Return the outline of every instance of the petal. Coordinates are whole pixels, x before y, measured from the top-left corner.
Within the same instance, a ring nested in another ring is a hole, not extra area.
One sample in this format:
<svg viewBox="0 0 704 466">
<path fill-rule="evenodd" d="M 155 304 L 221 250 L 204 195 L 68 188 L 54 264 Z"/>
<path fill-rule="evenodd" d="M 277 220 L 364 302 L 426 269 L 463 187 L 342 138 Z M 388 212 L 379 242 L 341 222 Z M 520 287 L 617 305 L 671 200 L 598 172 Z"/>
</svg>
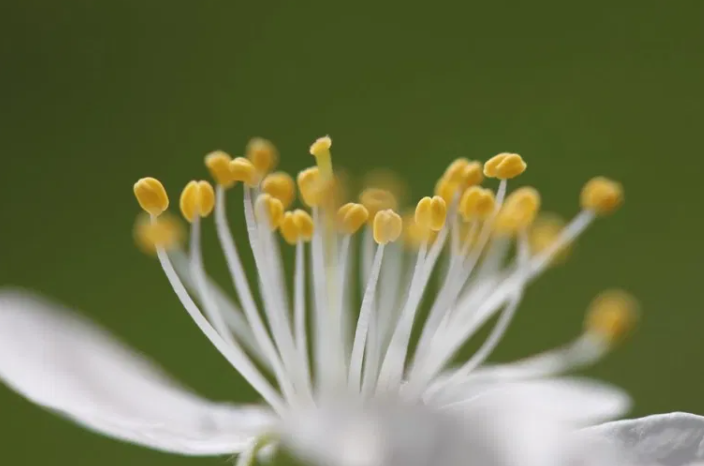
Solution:
<svg viewBox="0 0 704 466">
<path fill-rule="evenodd" d="M 516 399 L 535 405 L 543 412 L 572 423 L 585 426 L 616 418 L 627 412 L 630 406 L 630 397 L 622 390 L 611 385 L 584 378 L 572 377 L 551 378 L 502 383 L 474 381 L 470 378 L 463 384 L 454 389 L 450 398 L 443 398 L 443 402 L 449 406 L 454 406 L 473 403 L 485 403 L 492 400 L 505 398 Z"/>
<path fill-rule="evenodd" d="M 148 360 L 125 347 L 100 328 L 71 312 L 23 292 L 6 290 L 0 292 L 0 379 L 16 391 L 35 403 L 55 411 L 92 430 L 123 440 L 165 451 L 190 455 L 230 454 L 239 451 L 249 439 L 273 425 L 274 418 L 267 410 L 252 406 L 236 407 L 203 399 L 183 388 Z"/>
<path fill-rule="evenodd" d="M 685 413 L 671 413 L 651 416 L 637 419 L 613 422 L 583 430 L 588 434 L 601 438 L 624 449 L 633 456 L 639 464 L 658 464 L 664 466 L 676 466 L 693 465 L 704 462 L 704 417 Z"/>
</svg>

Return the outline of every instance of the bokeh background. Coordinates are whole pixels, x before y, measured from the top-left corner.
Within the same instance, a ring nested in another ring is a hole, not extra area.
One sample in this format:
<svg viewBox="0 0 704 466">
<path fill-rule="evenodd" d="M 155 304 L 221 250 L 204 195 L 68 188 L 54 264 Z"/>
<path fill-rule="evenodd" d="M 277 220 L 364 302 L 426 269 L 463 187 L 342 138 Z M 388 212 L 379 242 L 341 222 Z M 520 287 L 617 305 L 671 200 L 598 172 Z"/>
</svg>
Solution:
<svg viewBox="0 0 704 466">
<path fill-rule="evenodd" d="M 239 155 L 251 136 L 264 136 L 278 143 L 284 169 L 295 171 L 313 163 L 306 149 L 315 136 L 333 135 L 336 161 L 357 176 L 378 165 L 395 170 L 407 180 L 415 198 L 428 193 L 448 161 L 457 156 L 485 159 L 501 151 L 519 151 L 531 166 L 521 181 L 540 187 L 546 208 L 570 216 L 576 211 L 579 188 L 592 175 L 605 174 L 624 181 L 628 197 L 624 210 L 601 222 L 582 239 L 570 261 L 532 286 L 520 314 L 493 359 L 508 360 L 558 345 L 579 333 L 584 309 L 592 296 L 605 287 L 624 286 L 642 299 L 644 317 L 637 334 L 587 374 L 624 386 L 636 399 L 633 415 L 678 410 L 704 413 L 704 381 L 700 372 L 704 318 L 701 173 L 704 82 L 704 2 L 646 0 L 443 2 L 312 2 L 211 0 L 198 2 L 157 1 L 14 0 L 0 6 L 0 198 L 3 220 L 0 229 L 0 283 L 37 289 L 89 314 L 203 394 L 216 399 L 253 400 L 253 393 L 198 333 L 174 298 L 156 262 L 133 247 L 132 226 L 138 209 L 130 190 L 134 180 L 145 175 L 159 176 L 174 196 L 189 179 L 206 177 L 201 156 L 218 147 Z M 2 464 L 28 465 L 49 460 L 55 465 L 215 465 L 225 460 L 174 457 L 95 436 L 27 403 L 0 386 Z M 205 233 L 211 272 L 225 277 L 213 231 Z"/>
</svg>

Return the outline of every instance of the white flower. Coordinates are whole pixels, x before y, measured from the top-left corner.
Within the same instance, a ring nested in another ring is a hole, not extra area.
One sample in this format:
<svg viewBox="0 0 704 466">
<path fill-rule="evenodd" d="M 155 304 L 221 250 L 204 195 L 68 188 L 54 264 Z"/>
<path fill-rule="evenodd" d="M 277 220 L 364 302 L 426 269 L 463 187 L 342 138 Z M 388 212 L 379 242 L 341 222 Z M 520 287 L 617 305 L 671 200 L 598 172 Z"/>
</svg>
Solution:
<svg viewBox="0 0 704 466">
<path fill-rule="evenodd" d="M 527 284 L 538 277 L 598 215 L 612 212 L 622 201 L 621 185 L 600 177 L 588 182 L 581 194 L 582 211 L 567 226 L 556 228 L 554 222 L 532 225 L 541 202 L 536 190 L 524 187 L 507 196 L 507 180 L 524 172 L 526 165 L 518 154 L 500 154 L 483 165 L 483 175 L 500 179 L 496 193 L 477 186 L 482 180 L 482 164 L 459 159 L 448 168 L 436 186 L 436 197 L 421 199 L 402 233 L 402 220 L 394 211 L 396 199 L 386 191 L 371 188 L 362 194 L 362 203 L 336 207 L 339 188 L 332 171 L 329 138 L 321 138 L 310 148 L 319 165 L 298 175 L 299 194 L 313 212 L 286 211 L 295 195 L 293 179 L 282 173 L 269 174 L 277 154 L 269 142 L 256 139 L 248 148 L 248 158 L 231 159 L 222 152 L 210 154 L 205 161 L 219 185 L 214 191 L 208 182 L 189 182 L 180 199 L 181 213 L 192 224 L 188 256 L 176 246 L 177 228 L 166 214 L 169 200 L 160 181 L 145 177 L 134 186 L 137 199 L 150 218 L 136 227 L 139 243 L 154 248 L 168 280 L 186 311 L 215 347 L 263 398 L 262 406 L 241 406 L 207 401 L 181 387 L 149 361 L 125 348 L 102 330 L 73 313 L 19 291 L 0 293 L 0 377 L 20 394 L 97 432 L 160 450 L 189 455 L 240 454 L 239 463 L 248 464 L 261 447 L 285 441 L 305 458 L 345 466 L 465 464 L 468 455 L 481 465 L 564 465 L 583 453 L 572 441 L 572 429 L 617 417 L 626 411 L 630 400 L 622 391 L 607 385 L 561 374 L 597 361 L 633 322 L 633 303 L 624 293 L 601 296 L 590 311 L 585 333 L 570 344 L 514 363 L 490 366 L 484 363 L 502 338 L 520 302 Z M 226 218 L 226 190 L 238 182 L 244 185 L 244 217 L 263 306 L 257 305 Z M 200 224 L 214 210 L 217 231 L 238 298 L 238 306 L 206 275 L 201 255 Z M 449 368 L 457 352 L 472 335 L 494 316 L 498 318 L 489 336 L 474 355 L 457 367 Z M 296 249 L 292 292 L 290 296 L 276 229 Z M 441 276 L 439 291 L 434 297 L 426 289 L 433 276 Z M 428 303 L 428 319 L 416 323 L 423 299 Z M 353 235 L 362 229 L 359 254 L 354 253 Z M 358 267 L 363 285 L 360 297 L 353 280 Z M 514 240 L 517 251 L 514 261 L 506 260 Z M 411 345 L 414 324 L 420 332 L 415 346 Z"/>
</svg>

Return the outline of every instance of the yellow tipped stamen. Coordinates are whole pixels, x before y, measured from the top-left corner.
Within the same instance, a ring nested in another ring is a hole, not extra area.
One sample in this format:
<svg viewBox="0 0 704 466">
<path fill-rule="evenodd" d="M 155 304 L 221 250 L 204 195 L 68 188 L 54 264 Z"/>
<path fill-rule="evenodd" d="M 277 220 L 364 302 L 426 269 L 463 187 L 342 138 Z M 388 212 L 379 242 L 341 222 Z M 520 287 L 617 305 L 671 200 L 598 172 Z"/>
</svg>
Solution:
<svg viewBox="0 0 704 466">
<path fill-rule="evenodd" d="M 230 163 L 232 159 L 228 154 L 222 151 L 215 151 L 206 155 L 205 160 L 205 164 L 214 180 L 215 180 L 217 184 L 225 188 L 230 188 L 235 184 L 230 167 Z"/>
<path fill-rule="evenodd" d="M 467 158 L 457 158 L 448 166 L 443 176 L 443 178 L 458 184 L 463 183 L 465 179 L 464 174 L 465 169 L 469 166 L 470 162 Z"/>
<path fill-rule="evenodd" d="M 510 179 L 522 174 L 526 170 L 527 166 L 519 154 L 507 153 L 502 153 L 493 157 L 484 164 L 484 175 L 489 178 Z"/>
<path fill-rule="evenodd" d="M 299 231 L 292 212 L 285 212 L 279 229 L 282 236 L 287 243 L 291 245 L 295 245 L 298 241 L 299 235 Z"/>
<path fill-rule="evenodd" d="M 347 203 L 338 209 L 337 216 L 337 223 L 341 231 L 346 234 L 354 234 L 366 223 L 369 217 L 368 209 L 362 205 L 357 203 Z"/>
<path fill-rule="evenodd" d="M 280 226 L 284 216 L 284 210 L 283 205 L 279 199 L 275 198 L 266 193 L 261 195 L 256 199 L 255 212 L 259 220 L 266 217 L 268 225 L 273 232 L 275 230 Z"/>
<path fill-rule="evenodd" d="M 291 176 L 284 172 L 276 172 L 270 174 L 263 179 L 261 188 L 263 192 L 268 194 L 275 198 L 279 199 L 285 208 L 289 208 L 295 197 L 295 184 Z"/>
<path fill-rule="evenodd" d="M 434 196 L 433 198 L 427 197 L 422 198 L 418 203 L 415 211 L 414 220 L 417 225 L 422 228 L 434 231 L 438 231 L 441 230 L 445 223 L 447 212 L 447 204 L 440 196 Z"/>
<path fill-rule="evenodd" d="M 465 221 L 478 220 L 484 220 L 494 211 L 495 205 L 495 198 L 494 193 L 490 189 L 482 188 L 478 186 L 472 186 L 465 190 L 460 200 L 459 207 L 459 212 Z"/>
<path fill-rule="evenodd" d="M 536 189 L 529 187 L 523 187 L 518 189 L 508 196 L 496 220 L 496 230 L 501 234 L 506 234 L 510 235 L 527 228 L 533 223 L 540 207 L 540 195 Z"/>
<path fill-rule="evenodd" d="M 435 195 L 441 197 L 448 205 L 452 203 L 457 193 L 461 191 L 462 187 L 462 183 L 443 177 L 438 180 L 436 184 L 434 192 Z"/>
<path fill-rule="evenodd" d="M 293 211 L 294 220 L 297 225 L 298 230 L 300 239 L 306 242 L 311 241 L 314 231 L 314 225 L 313 220 L 310 214 L 302 209 L 297 209 Z"/>
<path fill-rule="evenodd" d="M 257 170 L 253 164 L 248 158 L 238 157 L 231 161 L 229 166 L 232 178 L 235 181 L 242 182 L 248 186 L 251 187 L 255 186 L 259 180 Z"/>
<path fill-rule="evenodd" d="M 533 255 L 538 254 L 546 250 L 554 244 L 561 235 L 566 224 L 564 220 L 556 214 L 546 213 L 542 213 L 537 218 L 529 230 L 528 238 L 530 250 Z M 558 250 L 551 260 L 551 265 L 557 265 L 565 262 L 569 255 L 571 247 L 570 244 L 566 244 Z"/>
<path fill-rule="evenodd" d="M 311 207 L 317 206 L 323 202 L 324 198 L 324 184 L 320 176 L 320 172 L 318 167 L 312 167 L 302 171 L 298 174 L 297 181 L 299 192 L 304 203 Z"/>
<path fill-rule="evenodd" d="M 403 238 L 404 244 L 412 249 L 419 249 L 424 243 L 432 244 L 437 237 L 437 232 L 434 231 L 427 228 L 422 227 L 415 222 L 415 212 L 411 212 L 403 217 Z"/>
<path fill-rule="evenodd" d="M 378 244 L 383 245 L 397 240 L 401 233 L 403 224 L 401 217 L 391 209 L 387 209 L 376 213 L 373 223 L 373 235 L 374 239 Z"/>
<path fill-rule="evenodd" d="M 139 180 L 134 184 L 133 191 L 141 208 L 148 213 L 154 216 L 159 216 L 169 207 L 169 199 L 165 189 L 161 182 L 154 178 L 147 177 Z"/>
<path fill-rule="evenodd" d="M 481 162 L 476 161 L 472 161 L 464 168 L 463 177 L 464 184 L 468 187 L 478 185 L 482 183 L 484 179 L 483 170 L 483 166 Z"/>
<path fill-rule="evenodd" d="M 245 153 L 247 159 L 250 160 L 256 171 L 259 179 L 260 179 L 272 170 L 274 169 L 278 162 L 278 152 L 275 146 L 268 140 L 261 138 L 252 138 L 247 145 Z"/>
<path fill-rule="evenodd" d="M 183 241 L 184 235 L 183 229 L 181 223 L 173 216 L 166 214 L 161 216 L 154 222 L 147 216 L 143 214 L 139 216 L 134 228 L 134 237 L 137 245 L 144 253 L 154 254 L 157 246 L 167 250 L 171 249 L 179 245 Z"/>
<path fill-rule="evenodd" d="M 206 181 L 191 181 L 186 186 L 181 194 L 180 203 L 180 209 L 184 217 L 188 222 L 192 222 L 196 216 L 207 217 L 213 210 L 215 202 L 215 197 L 213 187 Z"/>
<path fill-rule="evenodd" d="M 594 299 L 588 310 L 585 321 L 585 329 L 588 333 L 599 337 L 609 344 L 617 343 L 633 330 L 638 320 L 639 313 L 637 300 L 627 292 L 620 290 L 610 290 L 602 293 Z"/>
<path fill-rule="evenodd" d="M 588 181 L 583 188 L 581 194 L 581 205 L 583 209 L 589 210 L 601 215 L 610 214 L 619 208 L 623 202 L 624 198 L 623 186 L 619 183 L 604 177 L 595 177 Z"/>
<path fill-rule="evenodd" d="M 375 188 L 366 188 L 359 196 L 359 201 L 367 210 L 369 214 L 369 220 L 373 221 L 378 212 L 389 209 L 394 211 L 398 207 L 396 198 L 391 192 L 383 189 Z"/>
<path fill-rule="evenodd" d="M 459 189 L 480 184 L 484 178 L 482 171 L 482 163 L 477 161 L 470 161 L 465 158 L 458 158 L 449 165 L 442 177 L 447 182 L 457 185 Z"/>
</svg>

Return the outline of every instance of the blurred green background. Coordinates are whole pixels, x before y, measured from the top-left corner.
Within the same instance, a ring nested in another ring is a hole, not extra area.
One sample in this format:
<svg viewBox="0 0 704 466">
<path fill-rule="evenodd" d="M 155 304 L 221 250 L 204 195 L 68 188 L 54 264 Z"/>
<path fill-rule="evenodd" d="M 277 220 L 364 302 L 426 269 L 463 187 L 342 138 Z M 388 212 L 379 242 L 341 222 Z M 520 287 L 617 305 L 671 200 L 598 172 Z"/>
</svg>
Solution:
<svg viewBox="0 0 704 466">
<path fill-rule="evenodd" d="M 571 216 L 576 211 L 579 188 L 589 177 L 602 173 L 624 181 L 628 200 L 623 211 L 601 222 L 582 239 L 570 262 L 534 285 L 495 360 L 508 360 L 558 345 L 579 333 L 583 311 L 592 296 L 604 287 L 623 286 L 641 298 L 645 316 L 637 334 L 589 373 L 625 387 L 636 399 L 633 415 L 678 410 L 704 413 L 699 361 L 704 354 L 702 273 L 701 144 L 704 67 L 704 4 L 701 0 L 659 1 L 406 2 L 166 1 L 14 0 L 0 6 L 1 183 L 0 282 L 39 290 L 83 311 L 164 365 L 170 372 L 203 394 L 216 399 L 253 400 L 253 393 L 196 330 L 173 296 L 156 262 L 134 248 L 131 229 L 138 209 L 130 188 L 141 175 L 159 176 L 174 196 L 189 179 L 206 177 L 201 156 L 217 147 L 239 155 L 250 136 L 270 137 L 281 148 L 283 169 L 295 171 L 313 163 L 306 149 L 314 138 L 327 133 L 334 137 L 336 162 L 357 175 L 380 165 L 397 171 L 409 181 L 414 198 L 429 192 L 444 166 L 455 156 L 485 159 L 501 151 L 521 152 L 531 167 L 521 181 L 540 187 L 546 208 Z M 27 466 L 51 457 L 53 465 L 222 465 L 224 460 L 173 457 L 96 436 L 38 409 L 0 386 L 2 463 Z M 225 278 L 212 229 L 205 234 L 210 271 Z"/>
</svg>

